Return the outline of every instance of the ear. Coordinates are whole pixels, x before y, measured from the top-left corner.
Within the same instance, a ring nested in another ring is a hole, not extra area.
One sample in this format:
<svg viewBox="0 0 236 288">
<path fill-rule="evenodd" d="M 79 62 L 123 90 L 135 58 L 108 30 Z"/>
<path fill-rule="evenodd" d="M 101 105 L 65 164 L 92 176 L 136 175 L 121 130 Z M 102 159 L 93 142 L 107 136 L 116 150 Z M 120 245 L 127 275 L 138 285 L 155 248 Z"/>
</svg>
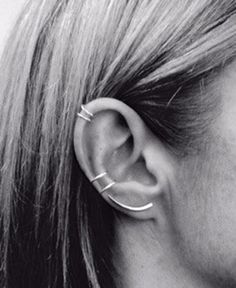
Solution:
<svg viewBox="0 0 236 288">
<path fill-rule="evenodd" d="M 146 126 L 143 121 L 135 111 L 122 102 L 111 98 L 99 98 L 82 107 L 75 124 L 74 133 L 74 147 L 76 156 L 79 164 L 90 181 L 105 200 L 116 209 L 133 217 L 144 218 L 151 218 L 156 217 L 156 212 L 163 195 L 169 193 L 171 179 L 173 169 L 173 162 L 169 153 L 164 146 L 151 132 Z M 128 209 L 132 207 L 135 209 Z"/>
</svg>

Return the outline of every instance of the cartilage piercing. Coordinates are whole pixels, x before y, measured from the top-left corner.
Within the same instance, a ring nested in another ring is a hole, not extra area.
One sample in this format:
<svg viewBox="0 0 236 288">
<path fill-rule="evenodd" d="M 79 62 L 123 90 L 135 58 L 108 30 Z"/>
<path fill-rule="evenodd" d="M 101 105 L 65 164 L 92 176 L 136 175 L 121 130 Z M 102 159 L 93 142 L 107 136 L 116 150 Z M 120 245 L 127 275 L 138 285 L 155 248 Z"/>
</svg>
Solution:
<svg viewBox="0 0 236 288">
<path fill-rule="evenodd" d="M 81 110 L 78 114 L 77 112 L 77 116 L 89 122 L 91 122 L 91 121 L 94 116 L 94 114 L 89 111 L 82 105 L 81 106 Z"/>
<path fill-rule="evenodd" d="M 104 172 L 100 174 L 95 177 L 89 181 L 91 182 L 92 183 L 93 183 L 98 180 L 102 178 L 107 175 L 107 172 Z M 101 194 L 108 190 L 109 189 L 114 185 L 117 183 L 113 181 L 106 186 L 100 191 Z"/>
<path fill-rule="evenodd" d="M 114 182 L 112 182 L 103 188 L 100 192 L 101 194 L 108 190 L 109 189 L 117 183 L 113 181 Z"/>
<path fill-rule="evenodd" d="M 153 207 L 153 203 L 149 203 L 146 205 L 137 207 L 131 206 L 126 205 L 121 203 L 112 197 L 113 196 L 108 195 L 108 198 L 114 203 L 120 207 L 129 211 L 134 212 L 142 212 L 147 210 Z"/>
<path fill-rule="evenodd" d="M 102 178 L 106 175 L 107 175 L 107 172 L 104 172 L 98 175 L 94 178 L 89 181 L 92 183 Z"/>
<path fill-rule="evenodd" d="M 149 203 L 146 205 L 137 207 L 126 205 L 121 203 L 115 199 L 110 195 L 108 195 L 108 198 L 114 203 L 120 207 L 129 211 L 136 212 L 142 212 L 147 210 L 153 207 L 153 203 Z M 107 172 L 104 172 L 91 179 L 90 182 L 93 183 L 98 180 L 102 178 L 107 175 Z M 102 194 L 108 190 L 109 189 L 117 183 L 113 181 L 110 183 L 101 190 L 100 193 Z"/>
</svg>

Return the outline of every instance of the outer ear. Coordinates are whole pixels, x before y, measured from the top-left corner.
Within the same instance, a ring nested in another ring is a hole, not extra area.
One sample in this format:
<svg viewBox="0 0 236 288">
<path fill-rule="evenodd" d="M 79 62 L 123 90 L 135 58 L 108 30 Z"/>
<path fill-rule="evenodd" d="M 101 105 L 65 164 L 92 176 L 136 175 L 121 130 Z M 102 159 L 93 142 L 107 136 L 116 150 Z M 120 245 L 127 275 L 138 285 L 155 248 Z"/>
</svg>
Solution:
<svg viewBox="0 0 236 288">
<path fill-rule="evenodd" d="M 110 98 L 99 98 L 86 105 L 78 115 L 74 131 L 74 147 L 76 156 L 79 163 L 86 175 L 104 199 L 106 201 L 115 208 L 133 217 L 144 218 L 152 218 L 156 215 L 155 211 L 163 193 L 168 193 L 170 180 L 172 175 L 172 166 L 173 162 L 168 151 L 164 148 L 163 144 L 151 133 L 137 113 L 127 105 L 117 100 Z M 132 206 L 134 209 L 127 209 Z"/>
</svg>

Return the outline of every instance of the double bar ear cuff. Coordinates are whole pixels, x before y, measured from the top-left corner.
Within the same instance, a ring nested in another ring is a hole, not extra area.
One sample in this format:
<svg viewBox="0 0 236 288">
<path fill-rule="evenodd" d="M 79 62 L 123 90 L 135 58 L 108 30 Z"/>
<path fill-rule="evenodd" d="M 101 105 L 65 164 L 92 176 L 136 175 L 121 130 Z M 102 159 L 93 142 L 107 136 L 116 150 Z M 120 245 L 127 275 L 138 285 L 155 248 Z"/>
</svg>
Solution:
<svg viewBox="0 0 236 288">
<path fill-rule="evenodd" d="M 136 207 L 127 205 L 121 203 L 115 199 L 110 195 L 108 195 L 108 197 L 113 203 L 122 208 L 132 212 L 142 212 L 147 210 L 153 207 L 153 203 L 148 203 L 147 205 L 141 206 Z M 107 172 L 104 172 L 98 175 L 94 178 L 89 181 L 92 183 L 93 183 L 106 176 L 107 174 Z M 101 194 L 105 192 L 117 183 L 113 181 L 112 182 L 103 188 L 100 192 Z"/>
<path fill-rule="evenodd" d="M 77 112 L 77 116 L 89 122 L 91 122 L 91 121 L 94 116 L 94 114 L 90 112 L 82 105 L 81 106 L 81 110 L 78 114 Z"/>
<path fill-rule="evenodd" d="M 89 181 L 92 183 L 93 183 L 98 180 L 102 178 L 107 175 L 107 172 L 104 172 L 98 175 L 94 178 Z M 112 182 L 105 186 L 100 192 L 102 194 L 112 187 L 112 186 L 116 184 L 115 183 L 113 180 Z"/>
</svg>

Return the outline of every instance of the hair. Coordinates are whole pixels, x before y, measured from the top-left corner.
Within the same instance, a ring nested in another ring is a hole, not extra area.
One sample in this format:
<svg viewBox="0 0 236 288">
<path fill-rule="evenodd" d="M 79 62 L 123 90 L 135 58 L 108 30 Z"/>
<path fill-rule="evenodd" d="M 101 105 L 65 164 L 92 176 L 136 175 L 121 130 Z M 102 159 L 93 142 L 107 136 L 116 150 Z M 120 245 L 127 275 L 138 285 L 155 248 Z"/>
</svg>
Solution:
<svg viewBox="0 0 236 288">
<path fill-rule="evenodd" d="M 10 36 L 1 60 L 0 81 L 0 201 L 0 287 L 64 287 L 114 287 L 112 262 L 114 237 L 114 212 L 96 192 L 84 175 L 75 158 L 72 141 L 76 113 L 81 105 L 99 97 L 109 97 L 119 99 L 135 110 L 155 135 L 180 157 L 185 157 L 197 149 L 207 131 L 217 98 L 206 91 L 219 70 L 235 58 L 236 30 L 236 2 L 229 0 L 173 1 L 157 0 L 31 0 L 25 6 Z"/>
</svg>

